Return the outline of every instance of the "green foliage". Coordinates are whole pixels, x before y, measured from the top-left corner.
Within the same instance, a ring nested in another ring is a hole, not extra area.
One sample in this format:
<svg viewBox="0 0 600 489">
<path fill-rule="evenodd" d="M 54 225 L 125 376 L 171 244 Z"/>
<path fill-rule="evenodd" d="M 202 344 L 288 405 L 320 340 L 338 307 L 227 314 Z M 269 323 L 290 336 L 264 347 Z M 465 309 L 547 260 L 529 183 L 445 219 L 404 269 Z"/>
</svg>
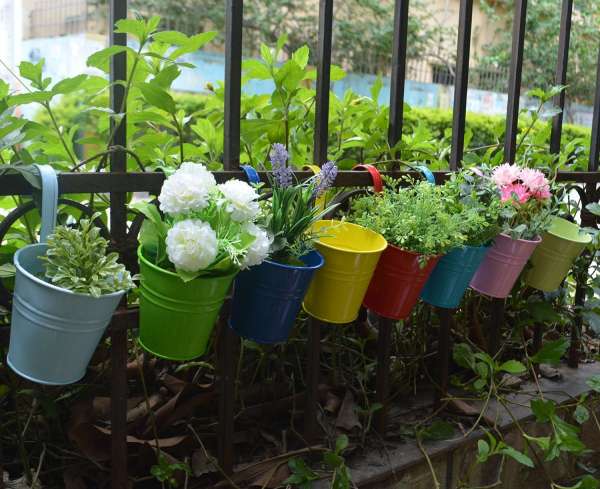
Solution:
<svg viewBox="0 0 600 489">
<path fill-rule="evenodd" d="M 79 229 L 58 225 L 53 234 L 49 236 L 47 254 L 41 258 L 46 264 L 45 276 L 55 285 L 78 293 L 89 294 L 95 297 L 119 291 L 132 289 L 134 285 L 130 274 L 122 264 L 118 263 L 118 254 L 114 252 L 107 254 L 108 241 L 100 235 L 100 228 L 93 226 L 93 220 L 99 217 L 97 213 L 90 219 L 81 219 Z"/>
<path fill-rule="evenodd" d="M 451 214 L 448 203 L 449 199 L 447 189 L 443 186 L 432 185 L 425 181 L 408 181 L 409 187 L 399 187 L 398 183 L 387 179 L 387 186 L 382 192 L 371 194 L 357 198 L 352 202 L 350 220 L 382 234 L 388 242 L 405 250 L 429 256 L 442 254 L 455 247 L 459 246 L 465 242 L 465 236 L 462 232 L 461 214 Z"/>
<path fill-rule="evenodd" d="M 180 471 L 191 476 L 192 471 L 187 463 L 170 463 L 167 457 L 162 453 L 159 454 L 159 463 L 151 467 L 150 474 L 158 481 L 164 484 L 166 483 L 166 487 L 170 489 L 179 487 L 175 474 Z"/>
<path fill-rule="evenodd" d="M 558 49 L 561 10 L 555 0 L 533 0 L 528 3 L 525 34 L 523 69 L 523 86 L 528 87 L 548 87 L 555 81 L 556 54 Z M 590 46 L 598 46 L 600 35 L 597 28 L 600 15 L 600 4 L 595 0 L 580 0 L 575 7 L 572 21 L 567 78 L 569 85 L 569 93 L 567 99 L 573 99 L 591 104 L 593 100 L 593 92 L 595 84 L 595 68 L 598 56 Z M 485 54 L 480 60 L 481 65 L 497 68 L 508 68 L 510 60 L 511 30 L 514 0 L 481 0 L 480 4 L 491 20 L 499 25 L 493 42 L 485 47 Z"/>
</svg>

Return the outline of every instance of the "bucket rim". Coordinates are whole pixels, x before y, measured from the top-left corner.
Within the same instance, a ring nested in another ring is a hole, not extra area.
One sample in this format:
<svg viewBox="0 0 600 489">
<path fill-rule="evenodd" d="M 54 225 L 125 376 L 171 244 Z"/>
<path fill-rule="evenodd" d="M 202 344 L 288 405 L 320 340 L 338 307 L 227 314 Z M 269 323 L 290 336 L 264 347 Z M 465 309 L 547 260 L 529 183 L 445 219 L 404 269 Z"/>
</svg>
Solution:
<svg viewBox="0 0 600 489">
<path fill-rule="evenodd" d="M 367 234 L 373 235 L 373 237 L 378 239 L 382 243 L 378 246 L 368 250 L 362 251 L 357 251 L 344 246 L 338 246 L 326 243 L 325 243 L 319 238 L 316 242 L 325 248 L 346 253 L 361 254 L 375 254 L 380 253 L 386 249 L 389 244 L 383 235 L 363 226 L 351 222 L 332 219 L 323 219 L 315 222 L 313 226 L 319 225 L 321 223 L 336 223 L 345 225 Z"/>
<path fill-rule="evenodd" d="M 144 264 L 150 268 L 163 274 L 180 280 L 185 283 L 177 273 L 164 269 L 150 262 L 143 254 L 143 245 L 139 244 L 137 251 L 137 255 L 140 260 L 144 262 Z M 207 276 L 198 276 L 195 280 L 200 278 L 211 279 L 222 279 L 231 277 L 237 275 L 239 271 L 235 270 L 228 274 L 223 275 Z"/>
<path fill-rule="evenodd" d="M 24 250 L 32 248 L 43 248 L 48 246 L 47 243 L 39 243 L 35 244 L 30 244 L 23 247 L 16 251 L 14 257 L 13 262 L 16 269 L 30 280 L 38 284 L 53 290 L 71 295 L 77 297 L 83 297 L 91 299 L 97 299 L 112 298 L 123 295 L 128 291 L 121 290 L 107 294 L 103 294 L 99 297 L 95 297 L 90 294 L 75 292 L 65 288 L 57 286 L 34 275 L 22 266 L 19 259 Z"/>
<path fill-rule="evenodd" d="M 307 256 L 312 253 L 315 253 L 319 258 L 319 263 L 315 265 L 311 266 L 305 265 L 302 266 L 298 265 L 294 265 L 284 264 L 273 260 L 268 258 L 263 261 L 263 263 L 267 263 L 284 269 L 301 270 L 316 270 L 321 268 L 324 264 L 325 260 L 321 253 L 316 250 L 312 250 L 312 251 L 302 256 Z"/>
<path fill-rule="evenodd" d="M 422 256 L 426 257 L 428 261 L 441 258 L 446 255 L 444 254 L 438 254 L 430 255 L 418 252 L 415 252 L 388 242 L 388 247 L 385 249 L 389 248 L 397 250 L 407 254 L 412 255 L 415 257 L 419 257 Z"/>
<path fill-rule="evenodd" d="M 552 221 L 551 227 L 546 231 L 549 235 L 562 239 L 567 240 L 579 244 L 589 244 L 592 240 L 592 236 L 588 233 L 583 230 L 578 224 L 571 222 L 566 219 L 557 216 L 553 216 Z M 566 223 L 575 230 L 575 226 L 578 230 L 578 236 L 569 236 L 554 229 L 554 231 L 552 227 L 556 223 Z"/>
<path fill-rule="evenodd" d="M 503 237 L 508 239 L 512 241 L 522 242 L 525 243 L 538 244 L 542 241 L 542 237 L 538 235 L 535 239 L 531 240 L 521 238 L 517 238 L 517 239 L 513 238 L 507 234 L 503 232 L 494 238 L 495 240 L 499 237 Z"/>
</svg>

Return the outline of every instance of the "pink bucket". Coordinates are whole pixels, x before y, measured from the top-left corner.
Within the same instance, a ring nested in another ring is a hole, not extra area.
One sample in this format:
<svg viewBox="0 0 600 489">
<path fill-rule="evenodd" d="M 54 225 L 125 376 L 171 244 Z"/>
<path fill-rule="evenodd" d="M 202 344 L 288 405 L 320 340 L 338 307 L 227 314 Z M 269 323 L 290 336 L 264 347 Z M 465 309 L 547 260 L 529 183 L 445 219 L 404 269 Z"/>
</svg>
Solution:
<svg viewBox="0 0 600 489">
<path fill-rule="evenodd" d="M 510 293 L 520 274 L 536 247 L 541 242 L 541 238 L 534 240 L 513 239 L 503 233 L 496 237 L 493 245 L 482 262 L 470 283 L 470 287 L 476 291 L 495 298 L 506 298 Z"/>
</svg>

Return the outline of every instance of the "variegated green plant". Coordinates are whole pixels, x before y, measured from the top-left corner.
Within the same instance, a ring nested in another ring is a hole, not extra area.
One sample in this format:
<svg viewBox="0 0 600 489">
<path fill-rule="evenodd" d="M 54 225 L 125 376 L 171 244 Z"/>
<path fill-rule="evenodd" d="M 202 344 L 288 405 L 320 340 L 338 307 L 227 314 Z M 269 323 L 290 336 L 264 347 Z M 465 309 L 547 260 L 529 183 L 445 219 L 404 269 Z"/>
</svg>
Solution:
<svg viewBox="0 0 600 489">
<path fill-rule="evenodd" d="M 78 229 L 66 226 L 57 226 L 54 232 L 48 239 L 48 248 L 45 256 L 39 257 L 46 263 L 45 277 L 53 284 L 77 293 L 89 294 L 95 297 L 123 290 L 128 290 L 134 287 L 132 276 L 126 269 L 124 265 L 118 262 L 118 256 L 116 252 L 107 253 L 108 241 L 100 235 L 100 229 L 93 225 L 93 221 L 100 215 L 96 214 L 89 219 L 82 219 Z"/>
</svg>

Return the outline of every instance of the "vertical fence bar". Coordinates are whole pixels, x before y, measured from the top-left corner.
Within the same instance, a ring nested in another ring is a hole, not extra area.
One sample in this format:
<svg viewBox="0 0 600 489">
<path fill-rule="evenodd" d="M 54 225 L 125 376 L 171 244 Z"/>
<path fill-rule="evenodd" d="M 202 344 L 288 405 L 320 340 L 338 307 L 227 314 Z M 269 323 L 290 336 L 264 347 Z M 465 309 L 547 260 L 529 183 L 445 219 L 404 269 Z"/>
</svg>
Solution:
<svg viewBox="0 0 600 489">
<path fill-rule="evenodd" d="M 226 5 L 225 75 L 224 150 L 224 170 L 236 169 L 239 165 L 240 145 L 240 110 L 241 88 L 242 40 L 243 10 L 243 0 L 227 0 Z"/>
<path fill-rule="evenodd" d="M 331 59 L 333 19 L 333 0 L 320 0 L 319 5 L 319 24 L 317 58 L 316 104 L 315 109 L 314 157 L 315 164 L 321 165 L 326 162 L 327 158 L 328 142 L 328 125 Z"/>
<path fill-rule="evenodd" d="M 597 171 L 600 155 L 600 50 L 599 48 L 598 56 L 597 73 L 595 95 L 593 117 L 590 146 L 590 157 L 588 167 L 588 171 Z"/>
<path fill-rule="evenodd" d="M 307 362 L 306 389 L 304 416 L 304 436 L 307 442 L 311 443 L 317 438 L 318 426 L 317 418 L 318 390 L 320 366 L 320 339 L 321 321 L 311 317 L 308 327 L 308 349 L 306 361 Z"/>
<path fill-rule="evenodd" d="M 451 310 L 443 308 L 437 308 L 437 313 L 440 323 L 440 329 L 438 339 L 438 358 L 439 380 L 439 388 L 435 397 L 435 407 L 438 408 L 442 405 L 442 399 L 447 397 L 448 393 L 449 379 L 450 353 L 450 330 L 452 314 Z"/>
<path fill-rule="evenodd" d="M 240 149 L 240 120 L 243 10 L 243 0 L 226 0 L 226 33 L 225 48 L 226 64 L 225 68 L 224 135 L 224 158 L 223 163 L 225 171 L 239 168 Z M 220 335 L 217 354 L 219 397 L 218 450 L 219 463 L 226 474 L 233 473 L 233 453 L 235 390 L 234 386 L 235 376 L 234 348 L 235 336 L 231 329 L 227 326 L 228 305 L 225 305 L 221 314 Z"/>
<path fill-rule="evenodd" d="M 128 355 L 127 340 L 127 329 L 118 321 L 113 321 L 111 332 L 111 483 L 112 489 L 124 489 L 128 488 L 126 431 L 127 427 L 127 388 L 126 367 Z M 119 53 L 110 59 L 110 106 L 114 113 L 126 113 L 124 85 L 113 83 L 127 80 L 127 62 L 126 53 Z M 127 236 L 127 223 L 126 192 L 110 192 L 110 227 L 112 240 L 121 252 Z M 115 33 L 115 22 L 127 18 L 127 0 L 109 0 L 109 45 L 127 45 L 127 35 Z M 117 123 L 111 120 L 113 137 L 111 145 L 127 146 L 126 117 Z M 117 152 L 110 155 L 110 172 L 127 172 L 127 158 L 125 152 Z"/>
<path fill-rule="evenodd" d="M 390 363 L 392 332 L 395 321 L 381 317 L 379 319 L 377 350 L 376 396 L 376 401 L 383 406 L 376 412 L 375 423 L 375 427 L 380 435 L 384 435 L 386 431 L 388 410 L 389 406 L 390 374 Z"/>
<path fill-rule="evenodd" d="M 567 76 L 568 56 L 570 40 L 573 0 L 563 0 L 562 4 L 560 30 L 559 37 L 558 57 L 556 70 L 555 85 L 566 85 Z M 565 92 L 564 90 L 554 98 L 554 104 L 560 108 L 561 112 L 553 117 L 550 144 L 550 152 L 554 154 L 559 154 L 560 148 L 565 102 Z"/>
<path fill-rule="evenodd" d="M 515 160 L 516 152 L 516 142 L 518 129 L 519 101 L 520 96 L 524 41 L 527 7 L 527 0 L 515 0 L 512 39 L 512 49 L 509 76 L 508 98 L 504 153 L 504 160 L 512 164 Z"/>
<path fill-rule="evenodd" d="M 466 107 L 468 87 L 470 52 L 473 0 L 460 0 L 459 26 L 457 48 L 456 82 L 454 92 L 453 120 L 452 135 L 452 142 L 450 160 L 450 169 L 454 171 L 460 166 L 463 157 L 466 113 Z"/>
<path fill-rule="evenodd" d="M 402 138 L 403 119 L 404 97 L 406 70 L 406 59 L 408 28 L 408 20 L 409 0 L 396 0 L 395 4 L 394 19 L 394 36 L 392 58 L 392 64 L 390 86 L 390 107 L 388 139 L 391 148 Z"/>
<path fill-rule="evenodd" d="M 319 0 L 319 24 L 317 58 L 317 71 L 314 146 L 314 160 L 319 166 L 326 162 L 328 149 L 328 124 L 332 37 L 333 21 L 333 0 Z M 312 442 L 317 436 L 317 430 L 318 424 L 317 419 L 318 389 L 320 366 L 320 349 L 321 321 L 313 318 L 309 322 L 308 342 L 309 350 L 307 357 L 306 389 L 304 419 L 304 436 L 308 442 Z"/>
</svg>

